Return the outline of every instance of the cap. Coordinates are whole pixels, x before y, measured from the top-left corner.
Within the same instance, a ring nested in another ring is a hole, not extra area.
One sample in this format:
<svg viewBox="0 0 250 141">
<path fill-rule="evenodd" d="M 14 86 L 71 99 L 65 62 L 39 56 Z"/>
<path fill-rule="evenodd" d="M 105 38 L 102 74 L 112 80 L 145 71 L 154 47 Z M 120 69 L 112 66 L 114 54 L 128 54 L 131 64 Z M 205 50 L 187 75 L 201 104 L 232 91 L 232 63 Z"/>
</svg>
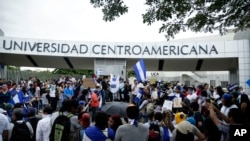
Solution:
<svg viewBox="0 0 250 141">
<path fill-rule="evenodd" d="M 141 83 L 139 83 L 138 86 L 140 88 L 144 88 L 144 85 Z"/>
<path fill-rule="evenodd" d="M 84 113 L 81 118 L 81 120 L 82 126 L 87 127 L 90 125 L 90 117 L 89 113 Z"/>
<path fill-rule="evenodd" d="M 228 93 L 229 92 L 227 88 L 222 88 L 222 89 L 224 93 Z"/>
<path fill-rule="evenodd" d="M 189 118 L 185 119 L 193 125 L 196 125 L 196 122 L 194 118 L 192 117 L 187 117 Z"/>
<path fill-rule="evenodd" d="M 176 124 L 178 124 L 182 121 L 186 120 L 186 115 L 182 112 L 177 113 L 175 114 L 175 118 Z"/>
<path fill-rule="evenodd" d="M 232 100 L 232 96 L 229 94 L 225 94 L 221 97 L 225 100 Z"/>
<path fill-rule="evenodd" d="M 85 105 L 85 101 L 81 100 L 79 102 L 80 107 L 81 106 Z"/>
</svg>

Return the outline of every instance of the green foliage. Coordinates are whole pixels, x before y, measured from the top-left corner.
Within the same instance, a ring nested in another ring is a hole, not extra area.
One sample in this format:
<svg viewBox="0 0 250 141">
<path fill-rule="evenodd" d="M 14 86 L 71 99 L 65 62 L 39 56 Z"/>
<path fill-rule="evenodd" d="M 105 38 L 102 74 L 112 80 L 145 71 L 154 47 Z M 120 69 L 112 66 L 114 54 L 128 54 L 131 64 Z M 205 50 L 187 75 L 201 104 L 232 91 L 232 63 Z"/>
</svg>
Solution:
<svg viewBox="0 0 250 141">
<path fill-rule="evenodd" d="M 131 70 L 127 72 L 128 76 L 129 77 L 136 76 L 135 71 Z"/>
<path fill-rule="evenodd" d="M 111 21 L 115 20 L 116 17 L 119 17 L 125 13 L 128 12 L 128 8 L 124 3 L 122 0 L 90 0 L 91 4 L 93 4 L 95 8 L 103 7 L 102 9 L 103 15 L 104 13 L 103 20 L 106 21 Z"/>
<path fill-rule="evenodd" d="M 20 70 L 20 68 L 15 66 L 12 66 L 8 65 L 7 68 L 9 70 Z"/>
<path fill-rule="evenodd" d="M 88 70 L 74 69 L 55 69 L 55 70 L 51 72 L 54 74 L 62 74 L 73 75 L 77 75 L 75 74 L 80 75 L 87 75 L 88 76 L 93 74 L 95 72 L 92 70 Z"/>
<path fill-rule="evenodd" d="M 175 35 L 182 31 L 190 30 L 196 32 L 211 32 L 218 30 L 221 35 L 226 34 L 229 28 L 235 28 L 235 31 L 244 30 L 250 27 L 250 0 L 146 0 L 145 4 L 149 7 L 143 15 L 142 13 L 143 23 L 150 25 L 157 21 L 162 22 L 162 26 L 158 29 L 160 33 L 164 32 L 167 39 L 174 38 Z M 124 4 L 123 0 L 91 0 L 91 4 L 95 7 L 102 8 L 103 14 L 104 14 L 103 19 L 106 21 L 112 21 L 116 18 L 122 15 L 128 11 L 128 7 Z"/>
</svg>

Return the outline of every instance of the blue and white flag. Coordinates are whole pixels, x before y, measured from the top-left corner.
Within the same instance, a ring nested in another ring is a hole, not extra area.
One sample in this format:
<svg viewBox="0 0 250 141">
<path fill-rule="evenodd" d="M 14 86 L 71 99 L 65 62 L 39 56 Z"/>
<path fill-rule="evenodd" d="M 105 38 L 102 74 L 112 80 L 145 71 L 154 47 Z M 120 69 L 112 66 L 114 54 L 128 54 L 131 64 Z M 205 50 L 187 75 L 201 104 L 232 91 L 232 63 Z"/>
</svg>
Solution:
<svg viewBox="0 0 250 141">
<path fill-rule="evenodd" d="M 11 102 L 13 105 L 17 103 L 23 103 L 23 99 L 22 92 L 19 92 L 15 94 L 12 99 Z"/>
<path fill-rule="evenodd" d="M 233 91 L 235 88 L 239 87 L 238 84 L 235 83 L 235 84 L 229 86 L 228 89 L 229 91 Z"/>
<path fill-rule="evenodd" d="M 136 74 L 136 78 L 139 83 L 141 81 L 142 82 L 146 80 L 146 69 L 143 59 L 141 59 L 133 66 L 135 67 L 133 67 Z"/>
<path fill-rule="evenodd" d="M 250 88 L 250 79 L 248 80 L 246 81 L 248 82 L 246 82 Z"/>
</svg>

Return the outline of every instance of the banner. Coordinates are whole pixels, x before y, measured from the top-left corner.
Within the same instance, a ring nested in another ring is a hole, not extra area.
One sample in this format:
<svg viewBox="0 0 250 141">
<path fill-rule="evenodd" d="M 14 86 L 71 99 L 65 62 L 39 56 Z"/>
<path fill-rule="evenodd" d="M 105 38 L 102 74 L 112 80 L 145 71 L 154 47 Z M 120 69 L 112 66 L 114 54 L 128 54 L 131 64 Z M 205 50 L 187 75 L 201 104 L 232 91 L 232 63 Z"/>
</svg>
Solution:
<svg viewBox="0 0 250 141">
<path fill-rule="evenodd" d="M 171 110 L 172 112 L 173 102 L 172 101 L 166 100 L 165 99 L 162 109 L 162 114 L 164 111 Z"/>
<path fill-rule="evenodd" d="M 120 76 L 119 75 L 115 77 L 112 73 L 110 76 L 110 90 L 113 94 L 117 92 L 119 89 L 119 82 Z"/>
<path fill-rule="evenodd" d="M 180 98 L 174 98 L 173 101 L 173 108 L 181 108 L 182 106 L 182 99 Z"/>
</svg>

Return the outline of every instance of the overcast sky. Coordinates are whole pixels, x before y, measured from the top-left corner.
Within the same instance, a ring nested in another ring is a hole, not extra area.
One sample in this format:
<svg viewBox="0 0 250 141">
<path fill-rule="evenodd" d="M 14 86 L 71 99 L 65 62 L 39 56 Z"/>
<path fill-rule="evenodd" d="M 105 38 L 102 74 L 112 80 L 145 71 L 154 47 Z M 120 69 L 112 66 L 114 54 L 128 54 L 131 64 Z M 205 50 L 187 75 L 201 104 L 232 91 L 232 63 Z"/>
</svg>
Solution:
<svg viewBox="0 0 250 141">
<path fill-rule="evenodd" d="M 4 32 L 5 36 L 42 39 L 63 40 L 92 41 L 126 42 L 145 42 L 166 41 L 164 34 L 159 34 L 159 28 L 162 23 L 156 23 L 150 26 L 143 24 L 141 15 L 145 12 L 146 7 L 144 4 L 145 0 L 125 0 L 126 5 L 129 7 L 129 12 L 112 22 L 106 22 L 102 20 L 102 14 L 101 9 L 97 9 L 92 6 L 88 0 L 0 0 L 0 28 Z M 183 33 L 176 36 L 176 38 L 182 38 L 196 36 L 195 33 Z"/>
<path fill-rule="evenodd" d="M 119 42 L 148 42 L 167 41 L 163 34 L 158 33 L 161 23 L 155 23 L 150 26 L 142 23 L 142 14 L 145 13 L 146 5 L 144 5 L 145 0 L 124 0 L 126 4 L 129 8 L 129 12 L 112 22 L 106 22 L 102 20 L 102 14 L 101 9 L 94 8 L 90 3 L 90 0 L 0 0 L 0 28 L 4 33 L 5 36 L 13 37 L 30 38 L 40 39 L 63 40 L 88 41 Z M 202 34 L 191 33 L 189 32 L 176 35 L 176 39 L 198 36 Z"/>
</svg>

